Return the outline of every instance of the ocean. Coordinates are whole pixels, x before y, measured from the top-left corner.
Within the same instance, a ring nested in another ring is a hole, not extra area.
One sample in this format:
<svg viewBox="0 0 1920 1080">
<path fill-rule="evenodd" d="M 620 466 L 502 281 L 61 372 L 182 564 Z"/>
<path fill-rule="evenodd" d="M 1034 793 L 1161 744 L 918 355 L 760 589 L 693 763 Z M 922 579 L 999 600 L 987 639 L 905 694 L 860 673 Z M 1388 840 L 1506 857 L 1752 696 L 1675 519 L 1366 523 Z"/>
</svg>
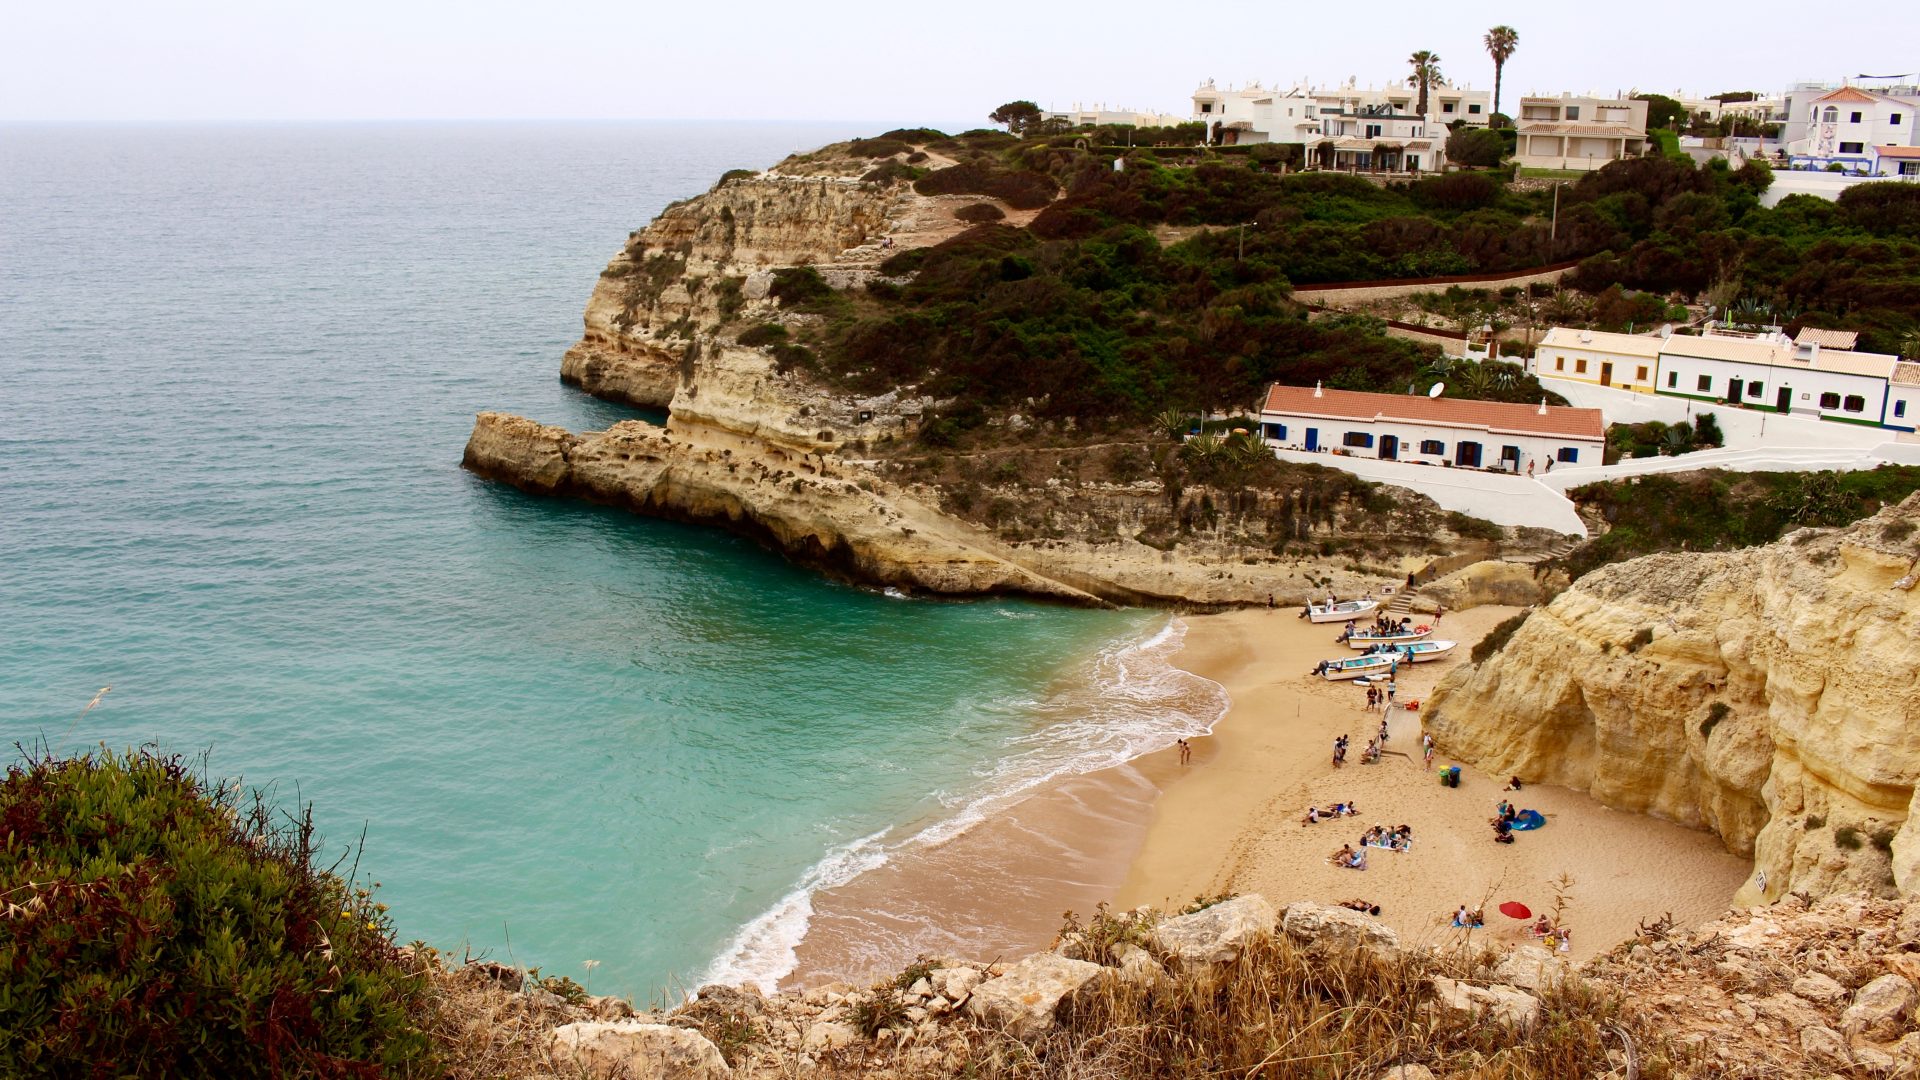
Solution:
<svg viewBox="0 0 1920 1080">
<path fill-rule="evenodd" d="M 498 409 L 581 430 L 644 415 L 560 386 L 556 371 L 600 266 L 665 204 L 704 191 L 721 173 L 864 132 L 858 126 L 641 123 L 0 127 L 0 741 L 68 750 L 146 745 L 207 758 L 210 773 L 270 787 L 285 806 L 311 801 L 329 847 L 380 886 L 405 939 L 542 968 L 604 991 L 654 998 L 713 980 L 771 983 L 789 974 L 817 892 L 964 832 L 1047 780 L 1118 763 L 1210 726 L 1224 704 L 1166 664 L 1179 632 L 1163 613 L 1083 611 L 1011 601 L 913 602 L 821 580 L 736 537 L 527 494 L 468 476 L 457 465 L 475 411 Z"/>
</svg>

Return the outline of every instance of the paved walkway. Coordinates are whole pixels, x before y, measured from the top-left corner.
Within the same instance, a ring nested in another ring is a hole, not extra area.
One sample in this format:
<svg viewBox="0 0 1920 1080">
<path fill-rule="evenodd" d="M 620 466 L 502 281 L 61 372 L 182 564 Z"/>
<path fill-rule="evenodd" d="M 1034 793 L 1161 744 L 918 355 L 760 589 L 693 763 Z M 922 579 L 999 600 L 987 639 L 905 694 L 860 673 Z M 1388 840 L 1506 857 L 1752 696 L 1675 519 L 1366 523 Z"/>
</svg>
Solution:
<svg viewBox="0 0 1920 1080">
<path fill-rule="evenodd" d="M 1535 479 L 1479 470 L 1423 465 L 1396 461 L 1278 448 L 1274 451 L 1280 460 L 1338 468 L 1368 480 L 1408 488 L 1433 499 L 1443 509 L 1456 511 L 1504 526 L 1531 526 L 1584 537 L 1587 533 L 1572 503 L 1558 490 Z"/>
<path fill-rule="evenodd" d="M 1816 418 L 1729 407 L 1680 398 L 1601 387 L 1588 383 L 1542 376 L 1541 385 L 1566 398 L 1573 407 L 1602 409 L 1606 423 L 1643 423 L 1653 421 L 1689 423 L 1701 412 L 1713 413 L 1722 431 L 1726 450 L 1793 447 L 1842 447 L 1867 448 L 1894 441 L 1895 433 L 1881 428 L 1821 420 Z"/>
</svg>

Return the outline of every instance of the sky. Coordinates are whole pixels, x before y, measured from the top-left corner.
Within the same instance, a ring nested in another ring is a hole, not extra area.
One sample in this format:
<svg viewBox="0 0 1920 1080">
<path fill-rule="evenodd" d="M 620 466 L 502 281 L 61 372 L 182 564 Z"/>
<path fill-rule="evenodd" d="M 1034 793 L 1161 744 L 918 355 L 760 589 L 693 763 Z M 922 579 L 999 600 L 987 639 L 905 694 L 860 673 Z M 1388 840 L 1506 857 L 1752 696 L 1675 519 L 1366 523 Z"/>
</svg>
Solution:
<svg viewBox="0 0 1920 1080">
<path fill-rule="evenodd" d="M 985 114 L 1004 101 L 1028 98 L 1049 109 L 1096 103 L 1186 114 L 1199 81 L 1330 84 L 1353 77 L 1364 87 L 1404 79 L 1411 51 L 1432 49 L 1455 84 L 1491 89 L 1493 69 L 1481 41 L 1487 27 L 1504 23 L 1519 30 L 1520 47 L 1507 66 L 1502 103 L 1526 92 L 1779 90 L 1795 82 L 1920 70 L 1920 6 L 1890 2 L 1842 19 L 1776 0 L 1617 0 L 1599 5 L 1378 0 L 1367 6 L 1224 2 L 1177 3 L 986 0 L 952 4 L 890 0 L 707 0 L 548 0 L 519 3 L 484 0 L 5 0 L 0 10 L 0 121 L 90 122 L 579 118 L 583 119 L 854 120 L 960 128 L 986 125 Z"/>
</svg>

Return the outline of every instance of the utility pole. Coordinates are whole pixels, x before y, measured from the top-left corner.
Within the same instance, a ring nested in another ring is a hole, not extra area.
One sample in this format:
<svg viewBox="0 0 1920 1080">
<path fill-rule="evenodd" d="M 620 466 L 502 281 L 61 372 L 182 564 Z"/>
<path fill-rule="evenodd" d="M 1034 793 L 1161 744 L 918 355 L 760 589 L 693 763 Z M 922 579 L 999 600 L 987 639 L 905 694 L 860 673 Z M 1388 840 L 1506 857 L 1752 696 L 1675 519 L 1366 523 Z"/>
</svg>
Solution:
<svg viewBox="0 0 1920 1080">
<path fill-rule="evenodd" d="M 1557 251 L 1557 225 L 1558 193 L 1561 186 L 1561 182 L 1555 182 L 1552 191 L 1553 198 L 1552 205 L 1552 212 L 1550 222 L 1550 239 L 1549 262 L 1553 261 Z"/>
<path fill-rule="evenodd" d="M 1245 232 L 1248 227 L 1257 225 L 1257 222 L 1244 222 L 1239 225 L 1238 252 L 1236 257 L 1236 261 L 1243 261 L 1244 257 L 1244 246 Z"/>
</svg>

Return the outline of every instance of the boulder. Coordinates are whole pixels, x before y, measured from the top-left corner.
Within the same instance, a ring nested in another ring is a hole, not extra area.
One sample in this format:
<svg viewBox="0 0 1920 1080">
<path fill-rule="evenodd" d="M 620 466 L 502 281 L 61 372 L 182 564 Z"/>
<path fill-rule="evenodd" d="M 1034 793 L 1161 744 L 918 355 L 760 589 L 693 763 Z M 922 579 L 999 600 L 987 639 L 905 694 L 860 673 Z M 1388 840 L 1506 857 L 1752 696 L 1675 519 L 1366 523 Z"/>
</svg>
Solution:
<svg viewBox="0 0 1920 1080">
<path fill-rule="evenodd" d="M 664 1025 L 629 1022 L 576 1022 L 553 1030 L 548 1049 L 557 1064 L 595 1078 L 620 1078 L 624 1080 L 726 1080 L 732 1073 L 718 1049 L 696 1031 Z"/>
<path fill-rule="evenodd" d="M 1255 938 L 1272 933 L 1276 920 L 1275 909 L 1265 898 L 1255 894 L 1224 901 L 1194 913 L 1166 919 L 1153 927 L 1149 938 L 1155 950 L 1179 966 L 1229 963 L 1238 958 L 1245 947 Z"/>
<path fill-rule="evenodd" d="M 1164 987 L 1169 981 L 1166 971 L 1147 949 L 1128 943 L 1123 943 L 1115 947 L 1116 967 L 1122 980 L 1137 987 L 1150 990 Z"/>
<path fill-rule="evenodd" d="M 1097 964 L 1069 959 L 1050 953 L 1041 953 L 1022 960 L 997 977 L 980 982 L 966 1003 L 966 1010 L 977 1019 L 1024 1041 L 1036 1040 L 1052 1029 L 1059 1009 L 1074 996 L 1096 985 L 1108 970 Z"/>
<path fill-rule="evenodd" d="M 803 1049 L 816 1055 L 821 1052 L 839 1049 L 851 1045 L 860 1039 L 860 1032 L 850 1024 L 838 1022 L 817 1022 L 810 1026 L 802 1043 Z"/>
<path fill-rule="evenodd" d="M 1790 986 L 1793 994 L 1814 1004 L 1825 1007 L 1837 1007 L 1847 998 L 1848 992 L 1842 984 L 1825 974 L 1814 972 L 1795 979 Z"/>
<path fill-rule="evenodd" d="M 1851 1057 L 1845 1039 L 1831 1028 L 1815 1025 L 1800 1030 L 1800 1044 L 1803 1052 L 1811 1063 L 1821 1067 L 1835 1069 L 1845 1068 L 1851 1064 Z"/>
<path fill-rule="evenodd" d="M 1493 977 L 1496 982 L 1509 984 L 1531 991 L 1539 991 L 1557 985 L 1570 975 L 1570 966 L 1562 959 L 1542 947 L 1531 945 L 1521 945 L 1506 956 L 1494 970 Z"/>
<path fill-rule="evenodd" d="M 1398 951 L 1400 944 L 1397 934 L 1376 919 L 1351 909 L 1303 901 L 1288 905 L 1281 920 L 1281 929 L 1289 937 L 1305 945 L 1359 946 L 1386 952 Z"/>
<path fill-rule="evenodd" d="M 1905 1018 L 1915 1003 L 1914 986 L 1899 974 L 1885 974 L 1869 982 L 1855 993 L 1853 1002 L 1841 1015 L 1841 1028 L 1851 1034 L 1864 1034 L 1877 1039 L 1896 1039 L 1906 1032 Z"/>
<path fill-rule="evenodd" d="M 1435 1080 L 1434 1075 L 1428 1067 L 1420 1064 L 1403 1064 L 1394 1066 L 1375 1075 L 1374 1080 Z"/>
<path fill-rule="evenodd" d="M 957 1003 L 965 999 L 972 990 L 980 984 L 984 977 L 980 971 L 967 967 L 936 968 L 930 975 L 929 979 L 933 988 L 939 995 Z"/>
<path fill-rule="evenodd" d="M 1515 1030 L 1525 1030 L 1537 1022 L 1542 1008 L 1538 999 L 1514 986 L 1502 984 L 1481 987 L 1444 977 L 1434 977 L 1430 979 L 1436 1005 L 1443 1011 L 1489 1016 L 1499 1023 Z"/>
</svg>

